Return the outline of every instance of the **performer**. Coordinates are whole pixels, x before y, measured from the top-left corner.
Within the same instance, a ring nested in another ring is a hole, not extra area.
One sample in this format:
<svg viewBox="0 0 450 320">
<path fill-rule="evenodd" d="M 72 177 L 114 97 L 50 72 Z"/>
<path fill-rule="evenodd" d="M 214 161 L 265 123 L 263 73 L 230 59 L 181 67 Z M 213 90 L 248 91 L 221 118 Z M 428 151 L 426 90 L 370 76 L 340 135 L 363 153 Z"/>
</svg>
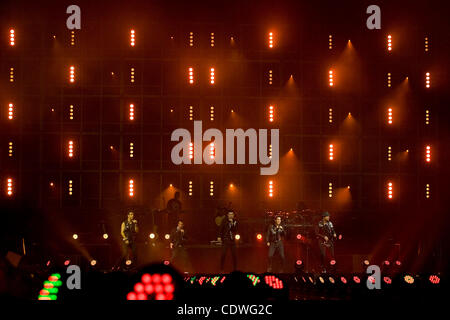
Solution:
<svg viewBox="0 0 450 320">
<path fill-rule="evenodd" d="M 233 211 L 229 211 L 227 214 L 227 218 L 222 221 L 220 228 L 218 240 L 222 242 L 222 251 L 220 269 L 223 274 L 224 270 L 225 258 L 228 250 L 231 250 L 232 256 L 233 266 L 233 270 L 236 270 L 237 266 L 236 246 L 235 241 L 235 237 L 237 229 L 237 222 L 234 217 L 235 215 Z"/>
<path fill-rule="evenodd" d="M 327 212 L 322 212 L 322 219 L 318 223 L 316 227 L 316 236 L 318 240 L 320 252 L 320 260 L 322 272 L 325 273 L 326 271 L 325 264 L 326 252 L 328 247 L 332 259 L 334 259 L 334 240 L 337 236 L 334 230 L 332 222 L 330 220 L 330 214 Z"/>
<path fill-rule="evenodd" d="M 182 204 L 180 200 L 180 192 L 176 191 L 178 192 L 175 192 L 174 198 L 169 200 L 167 204 L 167 208 L 166 208 L 168 216 L 168 224 L 170 227 L 176 224 L 178 219 L 181 219 L 182 208 Z"/>
<path fill-rule="evenodd" d="M 269 246 L 268 257 L 268 265 L 267 272 L 272 272 L 272 265 L 274 254 L 278 251 L 282 261 L 281 273 L 283 271 L 285 263 L 285 257 L 284 250 L 283 239 L 285 235 L 285 230 L 281 224 L 282 220 L 280 216 L 276 216 L 274 223 L 270 225 L 267 231 L 267 237 L 266 235 L 267 243 L 268 248 Z"/>
<path fill-rule="evenodd" d="M 121 260 L 125 259 L 134 261 L 135 264 L 137 260 L 136 247 L 136 237 L 139 230 L 137 223 L 137 220 L 134 219 L 134 212 L 130 211 L 127 216 L 127 220 L 123 221 L 121 225 L 121 235 L 123 240 L 122 244 L 123 248 L 123 254 Z"/>
<path fill-rule="evenodd" d="M 191 266 L 189 258 L 185 247 L 185 243 L 187 239 L 185 233 L 184 227 L 184 223 L 182 220 L 178 220 L 177 227 L 171 232 L 170 237 L 171 240 L 170 245 L 171 250 L 172 248 L 171 263 L 173 264 L 180 261 L 182 266 L 185 271 L 191 271 Z"/>
</svg>

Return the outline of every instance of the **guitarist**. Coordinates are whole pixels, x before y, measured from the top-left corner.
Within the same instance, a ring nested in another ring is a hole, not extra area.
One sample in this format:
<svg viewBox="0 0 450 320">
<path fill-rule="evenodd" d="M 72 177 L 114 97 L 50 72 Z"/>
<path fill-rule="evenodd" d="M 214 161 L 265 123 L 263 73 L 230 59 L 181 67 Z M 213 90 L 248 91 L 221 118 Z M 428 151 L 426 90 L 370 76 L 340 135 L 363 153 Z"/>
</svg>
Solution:
<svg viewBox="0 0 450 320">
<path fill-rule="evenodd" d="M 330 220 L 330 215 L 327 211 L 322 213 L 322 218 L 316 226 L 316 236 L 318 240 L 320 252 L 320 259 L 322 272 L 326 273 L 325 264 L 326 251 L 328 247 L 332 259 L 334 259 L 334 240 L 337 236 L 334 230 L 332 222 Z"/>
</svg>

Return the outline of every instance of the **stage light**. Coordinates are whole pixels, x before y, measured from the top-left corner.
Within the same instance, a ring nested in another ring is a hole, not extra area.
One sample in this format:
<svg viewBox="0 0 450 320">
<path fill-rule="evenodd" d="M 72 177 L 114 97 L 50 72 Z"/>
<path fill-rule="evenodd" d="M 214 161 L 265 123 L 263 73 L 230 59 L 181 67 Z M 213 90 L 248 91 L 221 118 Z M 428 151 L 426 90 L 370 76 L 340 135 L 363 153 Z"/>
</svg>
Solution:
<svg viewBox="0 0 450 320">
<path fill-rule="evenodd" d="M 189 105 L 189 120 L 192 121 L 194 120 L 194 112 L 192 104 L 190 107 Z"/>
<path fill-rule="evenodd" d="M 387 187 L 387 195 L 388 199 L 393 199 L 393 184 L 392 182 L 388 182 Z"/>
<path fill-rule="evenodd" d="M 331 88 L 334 84 L 334 72 L 333 70 L 329 70 L 329 85 Z"/>
<path fill-rule="evenodd" d="M 430 184 L 427 183 L 425 187 L 425 195 L 426 199 L 429 199 L 430 197 Z"/>
<path fill-rule="evenodd" d="M 74 119 L 74 107 L 75 106 L 71 105 L 69 107 L 69 119 L 72 120 Z"/>
<path fill-rule="evenodd" d="M 392 124 L 393 122 L 393 110 L 392 108 L 388 108 L 388 124 Z"/>
<path fill-rule="evenodd" d="M 388 284 L 388 285 L 392 284 L 392 279 L 388 276 L 384 276 L 383 279 L 384 283 Z"/>
<path fill-rule="evenodd" d="M 354 282 L 358 284 L 361 282 L 360 278 L 358 276 L 354 276 L 353 279 Z"/>
<path fill-rule="evenodd" d="M 210 181 L 210 195 L 211 197 L 214 196 L 214 181 Z"/>
<path fill-rule="evenodd" d="M 429 50 L 429 39 L 430 38 L 426 37 L 424 39 L 424 48 L 425 52 L 428 52 Z"/>
<path fill-rule="evenodd" d="M 330 259 L 330 264 L 331 266 L 335 266 L 336 264 L 336 260 L 332 259 L 331 261 Z"/>
<path fill-rule="evenodd" d="M 68 156 L 69 158 L 73 158 L 74 156 L 74 144 L 73 140 L 69 140 L 68 143 Z"/>
<path fill-rule="evenodd" d="M 189 34 L 189 46 L 192 47 L 193 47 L 194 43 L 194 34 L 195 33 L 191 32 Z"/>
<path fill-rule="evenodd" d="M 238 240 L 236 241 L 240 240 L 241 236 L 238 234 L 235 235 L 235 240 Z"/>
<path fill-rule="evenodd" d="M 134 180 L 130 179 L 129 182 L 129 197 L 134 197 Z"/>
<path fill-rule="evenodd" d="M 210 68 L 210 84 L 214 84 L 215 82 L 215 70 L 214 68 Z"/>
<path fill-rule="evenodd" d="M 9 103 L 8 108 L 8 119 L 11 120 L 14 118 L 14 107 L 13 103 Z"/>
<path fill-rule="evenodd" d="M 426 88 L 430 88 L 431 86 L 431 76 L 429 72 L 428 72 L 425 74 L 426 78 L 425 76 L 426 82 L 425 80 L 426 86 Z"/>
<path fill-rule="evenodd" d="M 74 46 L 75 44 L 75 32 L 73 29 L 71 32 L 71 46 Z"/>
<path fill-rule="evenodd" d="M 210 35 L 210 46 L 213 47 L 215 46 L 215 36 L 213 32 L 211 32 Z"/>
<path fill-rule="evenodd" d="M 328 40 L 329 49 L 330 51 L 333 47 L 333 39 L 332 35 L 329 35 Z"/>
<path fill-rule="evenodd" d="M 257 240 L 262 240 L 263 237 L 262 234 L 258 233 L 256 236 Z"/>
<path fill-rule="evenodd" d="M 103 239 L 107 240 L 109 237 L 110 236 L 106 233 L 103 234 Z"/>
<path fill-rule="evenodd" d="M 270 69 L 268 72 L 268 81 L 269 85 L 272 85 L 273 83 L 273 71 Z"/>
<path fill-rule="evenodd" d="M 10 29 L 10 46 L 14 46 L 15 44 L 15 31 L 14 29 Z"/>
<path fill-rule="evenodd" d="M 429 162 L 427 163 L 431 162 L 431 146 L 427 145 L 426 148 L 426 154 L 425 159 L 426 157 L 426 162 Z"/>
<path fill-rule="evenodd" d="M 347 284 L 347 279 L 343 276 L 342 275 L 340 279 L 343 284 Z"/>
<path fill-rule="evenodd" d="M 13 194 L 13 189 L 14 191 L 13 186 L 14 188 L 13 183 L 13 179 L 11 178 L 7 178 L 7 196 L 11 197 Z"/>
<path fill-rule="evenodd" d="M 298 267 L 303 265 L 303 261 L 299 259 L 297 260 L 296 261 L 296 266 Z"/>
<path fill-rule="evenodd" d="M 382 265 L 388 267 L 390 266 L 390 262 L 388 260 L 384 260 L 386 261 L 383 261 Z"/>
<path fill-rule="evenodd" d="M 73 181 L 71 180 L 69 180 L 68 185 L 68 193 L 71 197 L 73 194 Z"/>
<path fill-rule="evenodd" d="M 439 284 L 440 282 L 440 277 L 436 275 L 430 275 L 429 277 L 429 281 L 433 284 Z"/>
<path fill-rule="evenodd" d="M 269 147 L 269 157 L 271 160 L 272 156 L 272 144 L 270 144 Z"/>
<path fill-rule="evenodd" d="M 170 234 L 165 234 L 165 239 L 168 240 L 170 239 Z"/>
<path fill-rule="evenodd" d="M 268 193 L 269 197 L 273 197 L 274 191 L 274 185 L 272 180 L 270 180 L 269 183 L 268 189 Z"/>
<path fill-rule="evenodd" d="M 131 67 L 130 72 L 130 82 L 133 83 L 135 82 L 135 71 L 134 67 Z"/>
<path fill-rule="evenodd" d="M 215 146 L 214 142 L 211 142 L 210 145 L 210 159 L 214 159 L 215 157 Z"/>
<path fill-rule="evenodd" d="M 13 157 L 14 149 L 13 150 L 14 145 L 13 147 L 13 143 L 11 140 L 8 144 L 8 157 Z"/>
<path fill-rule="evenodd" d="M 126 260 L 125 264 L 128 266 L 130 266 L 132 264 L 132 260 L 128 260 L 130 259 Z"/>
<path fill-rule="evenodd" d="M 329 144 L 329 159 L 330 161 L 334 160 L 334 146 L 333 144 Z"/>
<path fill-rule="evenodd" d="M 150 233 L 149 236 L 150 239 L 155 239 L 156 237 L 155 233 Z"/>
<path fill-rule="evenodd" d="M 188 76 L 189 84 L 193 84 L 194 82 L 194 71 L 193 67 L 189 67 L 188 69 L 188 73 L 189 77 Z"/>
<path fill-rule="evenodd" d="M 135 143 L 131 142 L 129 144 L 129 156 L 130 158 L 134 158 L 134 144 Z"/>
<path fill-rule="evenodd" d="M 132 121 L 135 119 L 135 109 L 134 104 L 130 104 L 129 107 L 129 120 Z"/>
<path fill-rule="evenodd" d="M 135 46 L 136 42 L 136 35 L 135 30 L 131 29 L 133 30 L 130 30 L 130 44 L 133 48 Z"/>
<path fill-rule="evenodd" d="M 213 121 L 214 121 L 214 106 L 210 106 L 210 120 Z"/>
<path fill-rule="evenodd" d="M 75 81 L 75 68 L 74 66 L 70 66 L 69 71 L 69 79 L 70 83 L 74 83 Z"/>
<path fill-rule="evenodd" d="M 78 238 L 78 234 L 73 234 L 73 236 L 72 236 L 74 240 L 77 240 Z"/>
<path fill-rule="evenodd" d="M 272 122 L 274 121 L 274 109 L 273 105 L 270 105 L 269 108 L 269 121 Z"/>
<path fill-rule="evenodd" d="M 189 158 L 192 159 L 193 159 L 194 155 L 194 149 L 192 141 L 189 145 Z"/>
<path fill-rule="evenodd" d="M 297 240 L 302 240 L 302 235 L 301 234 L 297 234 L 296 237 Z"/>
<path fill-rule="evenodd" d="M 425 110 L 425 124 L 428 125 L 429 125 L 430 121 L 430 112 L 429 110 Z"/>
<path fill-rule="evenodd" d="M 387 47 L 388 51 L 392 51 L 392 37 L 393 36 L 389 35 L 387 37 Z"/>
<path fill-rule="evenodd" d="M 10 82 L 14 82 L 14 69 L 12 66 L 10 69 Z"/>
<path fill-rule="evenodd" d="M 366 267 L 368 267 L 370 264 L 369 260 L 365 259 L 363 262 L 363 266 Z"/>
<path fill-rule="evenodd" d="M 392 160 L 392 150 L 391 146 L 388 146 L 387 149 L 387 160 L 390 161 Z"/>
<path fill-rule="evenodd" d="M 410 275 L 405 275 L 403 279 L 404 279 L 404 281 L 408 284 L 413 284 L 415 282 L 414 277 L 413 277 Z"/>
<path fill-rule="evenodd" d="M 192 196 L 193 194 L 193 183 L 194 182 L 190 181 L 189 180 L 188 191 L 189 196 Z"/>
<path fill-rule="evenodd" d="M 273 275 L 268 276 L 267 274 L 264 279 L 266 284 L 273 288 L 274 289 L 283 289 L 284 285 L 282 280 Z"/>
<path fill-rule="evenodd" d="M 70 265 L 70 260 L 68 259 L 64 261 L 64 265 L 66 266 Z"/>
<path fill-rule="evenodd" d="M 333 121 L 333 109 L 331 108 L 329 108 L 329 112 L 328 116 L 329 114 L 328 122 L 331 124 Z"/>
<path fill-rule="evenodd" d="M 391 87 L 391 73 L 387 73 L 387 87 Z"/>
<path fill-rule="evenodd" d="M 274 44 L 274 36 L 273 32 L 269 32 L 268 42 L 269 48 L 273 48 Z"/>
<path fill-rule="evenodd" d="M 328 190 L 328 194 L 329 198 L 332 198 L 333 194 L 333 187 L 332 182 L 329 182 Z"/>
<path fill-rule="evenodd" d="M 93 267 L 96 266 L 97 262 L 95 259 L 93 259 L 90 261 L 90 265 Z"/>
</svg>

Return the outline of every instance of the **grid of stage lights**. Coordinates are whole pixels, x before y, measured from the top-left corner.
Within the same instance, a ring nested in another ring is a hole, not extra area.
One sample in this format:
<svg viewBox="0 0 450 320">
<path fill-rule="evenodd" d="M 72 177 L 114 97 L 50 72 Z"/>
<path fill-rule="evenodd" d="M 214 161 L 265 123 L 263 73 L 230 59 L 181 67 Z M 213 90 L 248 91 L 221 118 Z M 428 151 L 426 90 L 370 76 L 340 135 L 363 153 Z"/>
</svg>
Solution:
<svg viewBox="0 0 450 320">
<path fill-rule="evenodd" d="M 387 160 L 390 161 L 392 160 L 392 150 L 391 146 L 388 146 L 387 151 Z"/>
<path fill-rule="evenodd" d="M 426 148 L 426 161 L 427 163 L 431 162 L 431 146 L 427 145 Z"/>
<path fill-rule="evenodd" d="M 214 32 L 211 32 L 210 35 L 210 46 L 213 47 L 215 46 L 215 37 Z"/>
<path fill-rule="evenodd" d="M 70 66 L 69 73 L 69 79 L 70 83 L 74 83 L 75 81 L 75 68 L 74 66 Z"/>
<path fill-rule="evenodd" d="M 189 107 L 189 120 L 192 121 L 194 120 L 194 112 L 193 107 L 191 104 Z"/>
<path fill-rule="evenodd" d="M 191 32 L 189 34 L 189 46 L 192 47 L 194 46 L 194 34 L 195 33 Z"/>
<path fill-rule="evenodd" d="M 210 181 L 210 195 L 211 197 L 214 196 L 214 181 Z"/>
<path fill-rule="evenodd" d="M 424 39 L 424 48 L 425 52 L 428 52 L 429 50 L 429 39 L 430 38 L 426 37 Z"/>
<path fill-rule="evenodd" d="M 268 189 L 268 193 L 269 197 L 273 197 L 274 193 L 274 184 L 272 180 L 270 180 L 269 183 Z"/>
<path fill-rule="evenodd" d="M 131 29 L 133 30 L 130 30 L 130 44 L 133 48 L 135 46 L 136 42 L 136 37 L 135 30 Z"/>
<path fill-rule="evenodd" d="M 269 48 L 273 48 L 274 44 L 274 37 L 273 32 L 269 32 L 269 40 L 268 45 L 269 43 Z"/>
<path fill-rule="evenodd" d="M 12 178 L 8 178 L 7 181 L 7 194 L 8 196 L 12 196 L 13 194 L 13 182 Z"/>
<path fill-rule="evenodd" d="M 73 140 L 69 140 L 71 141 L 68 141 L 68 157 L 71 158 L 74 156 L 74 144 Z"/>
<path fill-rule="evenodd" d="M 74 46 L 75 44 L 75 32 L 73 29 L 71 32 L 71 46 Z"/>
<path fill-rule="evenodd" d="M 388 51 L 392 51 L 392 37 L 393 36 L 389 35 L 387 37 L 387 47 Z"/>
<path fill-rule="evenodd" d="M 129 197 L 133 197 L 134 195 L 135 190 L 134 185 L 134 180 L 132 179 L 130 179 L 128 185 L 129 193 Z"/>
<path fill-rule="evenodd" d="M 271 105 L 269 107 L 269 121 L 272 122 L 274 121 L 274 107 L 275 106 Z"/>
<path fill-rule="evenodd" d="M 8 119 L 11 120 L 14 118 L 14 107 L 13 103 L 9 103 L 8 108 Z"/>
<path fill-rule="evenodd" d="M 214 68 L 210 68 L 210 84 L 214 84 L 215 82 L 215 70 Z"/>
<path fill-rule="evenodd" d="M 192 196 L 193 194 L 193 182 L 191 181 L 189 181 L 188 188 L 188 192 L 189 196 Z"/>
<path fill-rule="evenodd" d="M 333 47 L 333 36 L 331 35 L 329 35 L 328 40 L 328 47 L 330 51 Z"/>
<path fill-rule="evenodd" d="M 14 29 L 10 29 L 10 46 L 14 46 L 15 44 L 15 31 Z"/>
<path fill-rule="evenodd" d="M 189 67 L 188 70 L 188 74 L 189 76 L 188 81 L 189 79 L 189 84 L 193 84 L 194 82 L 194 71 L 193 67 Z"/>
<path fill-rule="evenodd" d="M 129 120 L 132 121 L 135 119 L 135 109 L 134 104 L 130 104 L 129 107 Z"/>
<path fill-rule="evenodd" d="M 210 106 L 210 121 L 214 121 L 214 106 Z"/>
<path fill-rule="evenodd" d="M 10 67 L 10 82 L 14 82 L 14 67 Z"/>
<path fill-rule="evenodd" d="M 39 291 L 38 300 L 57 300 L 57 296 L 59 291 L 59 289 L 62 285 L 61 276 L 59 273 L 54 273 L 49 276 L 47 280 L 43 282 L 43 288 Z"/>
<path fill-rule="evenodd" d="M 73 194 L 73 180 L 69 180 L 68 183 L 68 192 L 69 196 L 72 196 Z"/>
<path fill-rule="evenodd" d="M 328 121 L 330 124 L 333 123 L 333 109 L 331 108 L 329 108 L 328 113 Z"/>
<path fill-rule="evenodd" d="M 334 84 L 334 72 L 333 70 L 329 70 L 329 85 L 331 88 Z"/>
<path fill-rule="evenodd" d="M 333 144 L 329 144 L 329 159 L 330 161 L 334 160 L 334 146 Z"/>
<path fill-rule="evenodd" d="M 135 82 L 135 68 L 133 67 L 131 67 L 130 72 L 130 82 L 133 83 Z"/>
<path fill-rule="evenodd" d="M 429 110 L 425 110 L 425 124 L 428 125 L 430 124 L 430 112 Z"/>
<path fill-rule="evenodd" d="M 431 76 L 429 72 L 428 71 L 425 75 L 425 80 L 426 88 L 430 88 L 431 86 Z"/>
<path fill-rule="evenodd" d="M 175 288 L 175 284 L 171 275 L 169 274 L 160 274 L 156 273 L 154 274 L 144 273 L 141 278 L 141 282 L 136 283 L 133 288 L 133 291 L 129 292 L 126 297 L 127 300 L 173 300 L 174 296 Z"/>
<path fill-rule="evenodd" d="M 14 153 L 13 147 L 13 143 L 11 140 L 8 144 L 8 157 L 13 157 L 13 151 Z"/>
<path fill-rule="evenodd" d="M 333 186 L 332 182 L 329 182 L 328 190 L 328 194 L 329 198 L 332 198 L 333 194 Z"/>
<path fill-rule="evenodd" d="M 393 110 L 392 108 L 388 108 L 388 124 L 392 124 L 393 122 Z"/>
<path fill-rule="evenodd" d="M 135 143 L 131 142 L 129 144 L 129 157 L 132 158 L 134 157 L 134 144 Z"/>
<path fill-rule="evenodd" d="M 391 87 L 392 84 L 391 79 L 392 81 L 391 74 L 392 73 L 387 73 L 387 87 Z"/>
<path fill-rule="evenodd" d="M 189 145 L 189 158 L 192 159 L 194 158 L 194 149 L 192 141 Z"/>
<path fill-rule="evenodd" d="M 388 199 L 393 199 L 393 184 L 392 182 L 388 182 L 388 188 L 387 186 L 388 193 L 387 191 Z"/>
<path fill-rule="evenodd" d="M 427 183 L 425 186 L 425 195 L 426 199 L 429 199 L 430 197 L 430 184 Z"/>
</svg>

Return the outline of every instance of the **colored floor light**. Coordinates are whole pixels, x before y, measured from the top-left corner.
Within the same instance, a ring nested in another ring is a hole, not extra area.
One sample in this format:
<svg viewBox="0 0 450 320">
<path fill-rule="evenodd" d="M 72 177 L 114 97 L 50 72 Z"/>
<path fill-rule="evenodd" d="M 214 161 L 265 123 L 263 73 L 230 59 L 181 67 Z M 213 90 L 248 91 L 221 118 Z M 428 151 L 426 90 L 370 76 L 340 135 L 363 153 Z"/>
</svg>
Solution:
<svg viewBox="0 0 450 320">
<path fill-rule="evenodd" d="M 431 76 L 429 72 L 428 71 L 425 75 L 425 81 L 426 79 L 425 84 L 426 88 L 430 88 L 431 86 Z"/>
<path fill-rule="evenodd" d="M 130 30 L 130 44 L 133 48 L 135 46 L 136 42 L 136 35 L 135 30 L 131 29 L 133 30 Z"/>
<path fill-rule="evenodd" d="M 274 37 L 273 32 L 269 32 L 268 43 L 269 48 L 273 48 L 274 46 Z"/>
<path fill-rule="evenodd" d="M 134 197 L 134 191 L 135 193 L 134 185 L 134 181 L 135 180 L 131 179 L 129 181 L 129 197 Z"/>
<path fill-rule="evenodd" d="M 210 68 L 210 84 L 214 84 L 215 82 L 215 70 L 214 68 Z"/>
<path fill-rule="evenodd" d="M 388 124 L 392 124 L 393 122 L 393 110 L 392 108 L 388 108 L 388 112 L 387 113 L 388 117 L 387 121 L 388 119 Z"/>
<path fill-rule="evenodd" d="M 265 279 L 265 283 L 274 289 L 283 289 L 284 285 L 282 280 L 273 275 L 269 276 L 265 276 L 264 281 Z"/>
<path fill-rule="evenodd" d="M 334 160 L 334 146 L 335 145 L 331 144 L 329 146 L 329 159 L 330 161 Z"/>
<path fill-rule="evenodd" d="M 387 49 L 389 52 L 392 51 L 392 37 L 393 36 L 389 35 L 387 37 Z"/>
<path fill-rule="evenodd" d="M 297 240 L 302 240 L 302 235 L 301 234 L 297 234 L 296 237 Z"/>
<path fill-rule="evenodd" d="M 404 281 L 408 284 L 413 284 L 415 282 L 414 278 L 410 275 L 405 275 L 404 277 Z"/>
<path fill-rule="evenodd" d="M 97 262 L 97 261 L 93 259 L 93 260 L 90 261 L 90 265 L 92 266 L 96 266 Z"/>
<path fill-rule="evenodd" d="M 427 163 L 431 162 L 431 146 L 427 145 L 426 148 L 426 161 Z"/>
<path fill-rule="evenodd" d="M 11 120 L 14 118 L 14 107 L 13 103 L 9 103 L 8 108 L 8 119 Z"/>
<path fill-rule="evenodd" d="M 69 75 L 69 79 L 70 83 L 74 83 L 75 81 L 75 68 L 74 66 L 70 66 Z"/>
<path fill-rule="evenodd" d="M 78 239 L 78 234 L 73 234 L 72 237 L 75 241 L 76 240 Z"/>
<path fill-rule="evenodd" d="M 387 189 L 387 193 L 388 199 L 393 199 L 393 184 L 392 182 L 388 182 Z"/>
<path fill-rule="evenodd" d="M 66 266 L 70 265 L 70 260 L 65 260 L 64 263 L 65 267 Z"/>
<path fill-rule="evenodd" d="M 172 276 L 168 274 L 149 274 L 147 273 L 142 276 L 141 281 L 135 284 L 132 291 L 127 294 L 126 299 L 129 300 L 172 300 L 175 287 Z"/>
<path fill-rule="evenodd" d="M 436 275 L 430 275 L 429 277 L 429 281 L 433 284 L 439 284 L 440 282 L 440 277 Z"/>
<path fill-rule="evenodd" d="M 331 88 L 334 84 L 334 72 L 333 70 L 329 70 L 329 85 Z"/>
<path fill-rule="evenodd" d="M 155 233 L 150 233 L 149 236 L 150 239 L 155 239 L 156 237 Z"/>
<path fill-rule="evenodd" d="M 189 67 L 188 70 L 188 76 L 189 84 L 194 84 L 194 71 L 193 67 Z"/>
<path fill-rule="evenodd" d="M 10 40 L 9 42 L 10 46 L 14 46 L 15 44 L 15 31 L 14 29 L 10 29 Z"/>
<path fill-rule="evenodd" d="M 129 107 L 129 120 L 132 121 L 135 119 L 135 109 L 134 104 L 130 104 Z"/>
</svg>

